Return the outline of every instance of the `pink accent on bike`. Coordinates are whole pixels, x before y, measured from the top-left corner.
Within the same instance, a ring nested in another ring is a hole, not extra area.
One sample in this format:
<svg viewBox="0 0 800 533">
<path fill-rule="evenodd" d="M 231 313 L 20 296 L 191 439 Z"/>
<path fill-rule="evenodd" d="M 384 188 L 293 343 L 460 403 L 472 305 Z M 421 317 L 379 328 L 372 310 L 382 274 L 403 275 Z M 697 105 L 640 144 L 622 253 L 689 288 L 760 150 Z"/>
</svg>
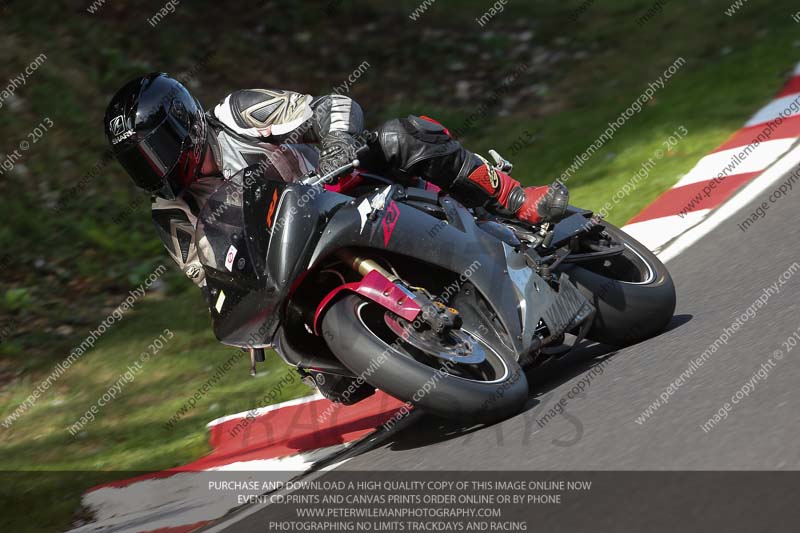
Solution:
<svg viewBox="0 0 800 533">
<path fill-rule="evenodd" d="M 400 287 L 377 271 L 373 270 L 369 273 L 359 282 L 347 283 L 336 288 L 325 296 L 316 309 L 313 326 L 315 334 L 319 335 L 318 326 L 319 320 L 324 311 L 338 294 L 345 290 L 354 292 L 363 296 L 382 306 L 408 321 L 413 321 L 421 311 L 421 307 Z"/>
<path fill-rule="evenodd" d="M 441 192 L 442 190 L 440 187 L 434 184 L 429 181 L 426 181 L 425 186 L 425 190 L 426 190 L 437 193 Z"/>
<path fill-rule="evenodd" d="M 341 178 L 334 184 L 325 184 L 324 188 L 329 191 L 339 193 L 343 193 L 353 188 L 363 182 L 363 178 L 360 172 L 355 171 Z"/>
<path fill-rule="evenodd" d="M 394 201 L 390 201 L 389 205 L 386 210 L 382 223 L 384 234 L 384 246 L 388 246 L 392 234 L 400 214 L 399 209 Z"/>
</svg>

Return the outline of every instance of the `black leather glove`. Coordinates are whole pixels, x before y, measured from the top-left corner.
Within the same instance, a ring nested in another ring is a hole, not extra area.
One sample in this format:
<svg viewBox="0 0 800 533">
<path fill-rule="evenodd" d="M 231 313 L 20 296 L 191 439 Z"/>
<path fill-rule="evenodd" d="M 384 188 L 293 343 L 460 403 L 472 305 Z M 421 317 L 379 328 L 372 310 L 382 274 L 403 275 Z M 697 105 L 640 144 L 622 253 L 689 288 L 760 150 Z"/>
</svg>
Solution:
<svg viewBox="0 0 800 533">
<path fill-rule="evenodd" d="M 339 131 L 333 131 L 326 135 L 321 141 L 321 151 L 319 165 L 319 171 L 321 175 L 327 174 L 340 167 L 352 162 L 356 157 L 356 152 L 359 146 L 355 138 L 351 135 L 345 132 Z"/>
</svg>

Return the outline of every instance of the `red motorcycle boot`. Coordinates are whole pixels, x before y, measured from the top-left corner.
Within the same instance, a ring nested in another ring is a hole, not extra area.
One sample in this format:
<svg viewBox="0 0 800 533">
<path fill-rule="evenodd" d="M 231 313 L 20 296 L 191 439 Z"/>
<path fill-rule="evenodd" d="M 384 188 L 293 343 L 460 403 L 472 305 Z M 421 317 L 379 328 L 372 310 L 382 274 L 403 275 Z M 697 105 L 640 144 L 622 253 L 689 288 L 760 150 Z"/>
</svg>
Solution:
<svg viewBox="0 0 800 533">
<path fill-rule="evenodd" d="M 486 162 L 476 168 L 467 176 L 467 180 L 473 185 L 482 190 L 489 198 L 488 208 L 502 215 L 512 215 L 522 221 L 532 224 L 558 221 L 565 216 L 569 201 L 569 193 L 566 187 L 558 182 L 545 186 L 534 186 L 523 188 L 520 183 L 503 171 L 491 166 Z"/>
</svg>

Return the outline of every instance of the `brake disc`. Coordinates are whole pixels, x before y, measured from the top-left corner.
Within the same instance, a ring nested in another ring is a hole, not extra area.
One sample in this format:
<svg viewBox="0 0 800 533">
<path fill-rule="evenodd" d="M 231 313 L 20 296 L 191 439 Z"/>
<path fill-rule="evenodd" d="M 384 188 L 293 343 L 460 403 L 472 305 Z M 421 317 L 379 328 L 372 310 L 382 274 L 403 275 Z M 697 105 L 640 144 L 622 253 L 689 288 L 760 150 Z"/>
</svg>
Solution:
<svg viewBox="0 0 800 533">
<path fill-rule="evenodd" d="M 455 329 L 451 329 L 441 334 L 437 334 L 431 330 L 419 331 L 413 328 L 410 323 L 390 313 L 384 315 L 386 325 L 405 343 L 431 356 L 444 360 L 460 364 L 480 364 L 486 360 L 486 352 L 483 346 L 467 332 Z"/>
</svg>

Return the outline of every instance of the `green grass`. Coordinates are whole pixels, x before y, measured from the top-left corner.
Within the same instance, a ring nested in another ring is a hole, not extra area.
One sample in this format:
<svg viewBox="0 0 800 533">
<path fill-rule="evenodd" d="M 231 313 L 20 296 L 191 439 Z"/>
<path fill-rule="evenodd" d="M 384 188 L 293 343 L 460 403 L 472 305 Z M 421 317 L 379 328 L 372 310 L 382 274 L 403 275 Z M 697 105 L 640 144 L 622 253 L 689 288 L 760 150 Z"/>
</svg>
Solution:
<svg viewBox="0 0 800 533">
<path fill-rule="evenodd" d="M 724 17 L 718 5 L 678 5 L 670 2 L 663 13 L 641 27 L 635 21 L 653 2 L 621 1 L 595 4 L 581 18 L 572 38 L 578 51 L 606 45 L 598 53 L 573 61 L 563 72 L 564 76 L 551 82 L 547 91 L 559 95 L 563 111 L 541 115 L 539 108 L 523 105 L 510 117 L 493 120 L 483 128 L 473 128 L 464 140 L 466 145 L 485 151 L 493 147 L 515 163 L 514 176 L 525 184 L 545 183 L 558 178 L 589 145 L 679 56 L 687 61 L 646 106 L 644 110 L 635 116 L 568 181 L 573 205 L 599 210 L 619 190 L 677 128 L 684 126 L 690 134 L 667 153 L 634 192 L 612 210 L 607 219 L 621 225 L 670 187 L 702 157 L 736 132 L 755 111 L 772 99 L 800 58 L 798 26 L 790 20 L 791 6 L 784 2 L 763 3 L 734 18 Z M 468 111 L 440 110 L 450 124 L 463 124 Z M 515 140 L 529 136 L 536 140 L 512 157 Z M 551 12 L 554 24 L 564 28 L 563 17 Z M 412 112 L 412 105 L 404 105 L 397 111 Z"/>
<path fill-rule="evenodd" d="M 287 368 L 273 355 L 258 366 L 258 378 L 249 378 L 249 356 L 242 356 L 172 429 L 162 427 L 214 372 L 215 368 L 237 352 L 232 348 L 221 347 L 211 334 L 201 295 L 191 292 L 164 300 L 145 298 L 99 339 L 94 349 L 89 351 L 59 379 L 35 405 L 7 429 L 0 431 L 0 464 L 4 471 L 42 471 L 51 473 L 20 476 L 1 474 L 4 488 L 0 489 L 1 517 L 27 522 L 29 516 L 16 510 L 22 504 L 46 521 L 41 526 L 51 528 L 67 522 L 79 504 L 81 491 L 103 481 L 131 477 L 134 473 L 164 469 L 195 460 L 210 451 L 205 425 L 213 418 L 251 409 L 256 399 L 285 375 Z M 140 354 L 164 330 L 167 316 L 174 336 L 156 355 L 142 365 L 134 380 L 124 385 L 117 398 L 100 408 L 95 417 L 74 438 L 67 430 L 130 368 L 134 368 Z M 21 377 L 3 390 L 2 401 L 4 417 L 23 401 L 45 375 L 32 373 Z M 281 389 L 277 402 L 309 394 L 310 390 L 298 380 Z M 59 361 L 69 353 L 65 349 L 54 358 Z"/>
<path fill-rule="evenodd" d="M 538 137 L 538 141 L 518 158 L 519 173 L 532 181 L 560 176 L 572 162 L 573 158 L 584 151 L 625 108 L 680 55 L 688 61 L 645 108 L 618 131 L 613 140 L 596 153 L 569 183 L 574 204 L 596 210 L 617 192 L 674 131 L 683 125 L 689 132 L 657 165 L 645 182 L 610 213 L 609 220 L 621 225 L 692 168 L 700 158 L 720 144 L 734 132 L 760 107 L 770 101 L 782 86 L 786 75 L 800 59 L 800 48 L 796 46 L 797 27 L 775 25 L 769 33 L 758 33 L 745 45 L 740 43 L 728 52 L 724 40 L 706 58 L 693 53 L 693 45 L 702 48 L 701 30 L 681 32 L 681 45 L 648 59 L 632 50 L 621 57 L 611 57 L 594 65 L 582 64 L 586 69 L 577 80 L 573 99 L 585 105 L 532 122 L 531 132 Z M 499 123 L 490 130 L 487 139 L 495 132 L 494 143 L 497 147 L 510 146 L 520 128 L 514 126 L 516 117 Z M 630 67 L 646 61 L 645 68 L 635 77 L 630 76 Z M 624 77 L 626 72 L 628 79 L 608 87 L 608 77 Z M 688 17 L 680 20 L 703 20 Z"/>
<path fill-rule="evenodd" d="M 671 133 L 683 125 L 689 134 L 655 166 L 649 177 L 608 215 L 610 220 L 621 225 L 687 172 L 700 158 L 735 132 L 754 111 L 771 99 L 800 56 L 792 1 L 750 1 L 735 18 L 721 13 L 729 3 L 666 3 L 664 11 L 642 27 L 635 21 L 654 3 L 648 0 L 597 1 L 574 22 L 569 15 L 583 0 L 543 5 L 514 1 L 482 30 L 474 21 L 492 4 L 481 0 L 439 0 L 414 24 L 406 17 L 420 2 L 407 0 L 379 7 L 370 2 L 340 2 L 338 13 L 325 13 L 326 0 L 318 3 L 277 2 L 271 7 L 234 6 L 222 11 L 208 0 L 182 5 L 155 31 L 144 22 L 163 2 L 144 7 L 119 1 L 108 2 L 98 15 L 86 15 L 80 2 L 69 12 L 39 2 L 15 3 L 3 19 L 0 58 L 9 73 L 19 72 L 44 49 L 49 61 L 19 93 L 20 106 L 0 108 L 0 150 L 8 151 L 47 115 L 57 125 L 24 159 L 25 170 L 0 177 L 0 246 L 12 259 L 0 282 L 0 326 L 16 323 L 9 338 L 0 345 L 0 415 L 4 419 L 63 358 L 165 257 L 150 224 L 146 201 L 128 209 L 138 196 L 116 163 L 106 166 L 58 216 L 50 208 L 94 166 L 106 148 L 100 121 L 109 95 L 124 81 L 146 70 L 189 71 L 201 57 L 214 53 L 198 74 L 197 96 L 208 106 L 235 88 L 269 86 L 325 94 L 365 58 L 374 65 L 353 88 L 352 96 L 364 105 L 370 125 L 407 113 L 429 114 L 457 129 L 521 62 L 530 66 L 507 94 L 515 99 L 508 116 L 497 116 L 501 106 L 490 108 L 461 139 L 474 151 L 496 148 L 515 163 L 515 177 L 526 184 L 551 182 L 679 55 L 688 61 L 651 103 L 631 120 L 568 181 L 574 204 L 594 210 L 610 200 Z M 160 427 L 232 352 L 214 341 L 204 301 L 192 285 L 174 271 L 163 278 L 167 289 L 142 301 L 77 363 L 10 430 L 0 429 L 0 469 L 7 471 L 36 471 L 42 474 L 5 478 L 2 517 L 17 520 L 3 530 L 33 529 L 30 516 L 46 531 L 69 524 L 83 489 L 133 472 L 163 469 L 191 461 L 209 451 L 205 423 L 218 416 L 249 409 L 286 369 L 274 356 L 260 366 L 261 376 L 250 380 L 245 356 L 172 431 Z M 93 404 L 166 326 L 176 336 L 76 439 L 65 430 Z M 474 81 L 484 96 L 466 102 L 450 99 L 458 79 Z M 544 70 L 533 60 L 538 46 L 558 53 L 560 59 Z M 512 144 L 522 136 L 536 139 L 512 156 Z M 308 393 L 300 384 L 284 391 L 283 400 Z M 113 216 L 130 211 L 123 224 L 110 223 Z M 526 44 L 517 38 L 525 30 L 535 34 Z M 284 39 L 272 39 L 288 26 L 293 32 Z M 253 15 L 263 21 L 263 28 L 253 29 Z"/>
</svg>

